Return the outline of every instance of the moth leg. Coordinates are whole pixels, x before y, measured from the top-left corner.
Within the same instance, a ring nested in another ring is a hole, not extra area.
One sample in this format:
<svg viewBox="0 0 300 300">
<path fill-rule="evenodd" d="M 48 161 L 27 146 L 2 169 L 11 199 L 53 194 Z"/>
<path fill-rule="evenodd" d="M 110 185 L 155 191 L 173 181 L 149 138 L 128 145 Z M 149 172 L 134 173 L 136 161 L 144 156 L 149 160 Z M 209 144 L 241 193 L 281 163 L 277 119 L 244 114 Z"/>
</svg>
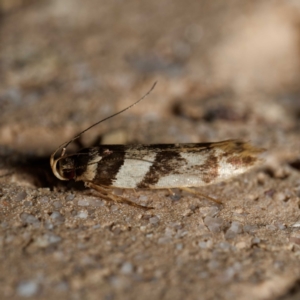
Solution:
<svg viewBox="0 0 300 300">
<path fill-rule="evenodd" d="M 106 200 L 113 201 L 121 203 L 125 203 L 131 206 L 144 209 L 155 209 L 152 207 L 148 207 L 140 205 L 125 198 L 117 195 L 113 195 L 110 191 L 110 190 L 99 185 L 96 185 L 90 182 L 86 182 L 85 185 L 85 186 L 93 189 L 99 192 L 100 196 L 104 198 Z"/>
<path fill-rule="evenodd" d="M 218 204 L 223 204 L 221 203 L 223 202 L 218 199 L 213 198 L 204 194 L 197 192 L 199 191 L 194 191 L 194 190 L 187 187 L 180 187 L 179 189 L 195 195 L 198 195 L 205 198 Z"/>
</svg>

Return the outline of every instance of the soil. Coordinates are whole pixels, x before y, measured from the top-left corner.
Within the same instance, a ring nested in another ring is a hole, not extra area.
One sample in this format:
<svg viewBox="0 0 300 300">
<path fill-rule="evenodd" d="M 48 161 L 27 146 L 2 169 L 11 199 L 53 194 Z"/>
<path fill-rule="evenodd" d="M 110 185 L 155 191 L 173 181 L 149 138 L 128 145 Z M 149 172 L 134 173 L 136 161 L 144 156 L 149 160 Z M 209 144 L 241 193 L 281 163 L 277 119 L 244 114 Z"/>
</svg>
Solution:
<svg viewBox="0 0 300 300">
<path fill-rule="evenodd" d="M 17 0 L 0 0 L 0 271 L 0 293 L 2 299 L 254 299 L 300 299 L 300 87 L 299 40 L 300 5 L 295 1 L 284 2 L 254 1 L 170 1 L 166 0 L 138 1 L 55 0 L 51 1 Z M 70 147 L 71 151 L 101 143 L 171 143 L 208 142 L 239 138 L 266 149 L 261 163 L 249 172 L 226 182 L 194 189 L 200 193 L 222 200 L 221 206 L 199 195 L 177 190 L 112 190 L 118 194 L 142 205 L 153 206 L 154 210 L 146 210 L 104 200 L 81 183 L 59 181 L 52 173 L 49 163 L 50 154 L 60 145 L 90 125 L 128 106 L 145 94 L 156 80 L 158 84 L 152 93 L 137 106 L 89 131 L 81 140 Z"/>
</svg>

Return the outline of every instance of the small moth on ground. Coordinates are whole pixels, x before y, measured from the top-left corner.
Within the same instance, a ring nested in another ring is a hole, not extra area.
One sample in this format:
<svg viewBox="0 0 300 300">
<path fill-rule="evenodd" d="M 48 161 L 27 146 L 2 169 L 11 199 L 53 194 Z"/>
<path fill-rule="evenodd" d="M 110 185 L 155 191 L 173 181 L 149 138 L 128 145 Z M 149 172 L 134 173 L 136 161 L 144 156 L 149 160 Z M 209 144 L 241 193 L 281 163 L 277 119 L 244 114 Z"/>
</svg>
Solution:
<svg viewBox="0 0 300 300">
<path fill-rule="evenodd" d="M 50 165 L 55 176 L 61 180 L 68 180 L 83 181 L 87 187 L 97 190 L 102 198 L 125 203 L 139 207 L 148 208 L 139 205 L 125 198 L 112 194 L 111 188 L 130 189 L 168 189 L 177 188 L 193 192 L 189 187 L 199 187 L 226 180 L 249 170 L 259 161 L 258 154 L 265 151 L 240 140 L 228 140 L 219 142 L 205 143 L 170 144 L 111 145 L 102 145 L 97 147 L 85 148 L 74 154 L 66 154 L 67 146 L 77 139 L 85 132 L 97 125 L 129 109 L 138 103 L 151 93 L 156 84 L 155 82 L 151 89 L 141 98 L 130 106 L 90 126 L 72 139 L 58 147 L 50 158 Z M 62 153 L 58 158 L 54 158 L 60 149 Z M 214 201 L 211 197 L 205 196 L 205 197 Z"/>
</svg>

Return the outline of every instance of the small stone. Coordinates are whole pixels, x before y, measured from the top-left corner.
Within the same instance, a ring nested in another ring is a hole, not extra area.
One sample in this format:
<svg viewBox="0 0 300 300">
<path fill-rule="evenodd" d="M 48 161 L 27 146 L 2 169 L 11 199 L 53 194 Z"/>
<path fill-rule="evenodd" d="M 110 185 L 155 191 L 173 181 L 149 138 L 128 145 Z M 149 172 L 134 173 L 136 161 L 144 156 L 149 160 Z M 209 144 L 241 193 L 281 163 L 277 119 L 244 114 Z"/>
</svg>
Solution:
<svg viewBox="0 0 300 300">
<path fill-rule="evenodd" d="M 82 219 L 86 219 L 88 216 L 88 212 L 86 210 L 82 210 L 78 212 L 77 216 Z"/>
<path fill-rule="evenodd" d="M 203 217 L 209 216 L 210 217 L 215 217 L 219 212 L 219 208 L 216 206 L 212 206 L 210 207 L 202 207 L 201 206 L 200 211 Z"/>
<path fill-rule="evenodd" d="M 223 220 L 220 218 L 213 218 L 209 216 L 208 216 L 204 218 L 204 223 L 208 228 L 211 232 L 216 233 L 221 232 L 221 231 L 223 224 Z"/>
<path fill-rule="evenodd" d="M 179 231 L 178 229 L 177 235 L 176 233 L 175 238 L 181 238 L 187 235 L 188 235 L 188 231 L 186 230 L 180 229 Z"/>
<path fill-rule="evenodd" d="M 17 289 L 17 294 L 22 297 L 31 297 L 37 294 L 38 290 L 39 290 L 39 286 L 37 282 L 32 280 L 33 281 L 27 280 L 29 281 L 23 281 L 18 284 Z"/>
<path fill-rule="evenodd" d="M 49 202 L 49 197 L 45 196 L 44 196 L 40 198 L 39 201 L 40 203 L 45 204 Z"/>
<path fill-rule="evenodd" d="M 117 212 L 119 209 L 118 205 L 113 205 L 110 207 L 110 211 L 113 212 Z"/>
<path fill-rule="evenodd" d="M 90 201 L 92 206 L 99 207 L 105 206 L 105 203 L 102 201 L 98 199 L 94 199 Z"/>
<path fill-rule="evenodd" d="M 13 198 L 12 200 L 16 201 L 20 201 L 24 200 L 27 196 L 27 193 L 24 191 L 20 191 L 22 192 L 17 193 Z"/>
<path fill-rule="evenodd" d="M 65 201 L 70 201 L 74 200 L 75 196 L 74 194 L 70 194 L 68 195 L 67 195 L 65 199 L 67 200 Z"/>
<path fill-rule="evenodd" d="M 22 213 L 20 216 L 21 220 L 25 223 L 30 224 L 39 224 L 40 222 L 36 217 L 30 214 L 26 213 Z"/>
<path fill-rule="evenodd" d="M 178 250 L 182 250 L 183 248 L 183 244 L 182 243 L 178 243 L 177 245 L 176 243 L 176 249 Z"/>
<path fill-rule="evenodd" d="M 180 192 L 179 194 L 179 191 L 173 191 L 170 195 L 170 199 L 175 202 L 180 200 L 182 196 Z"/>
<path fill-rule="evenodd" d="M 220 242 L 217 246 L 222 249 L 226 251 L 228 251 L 232 248 L 230 244 L 226 242 Z"/>
<path fill-rule="evenodd" d="M 266 229 L 273 231 L 276 231 L 277 229 L 277 227 L 275 225 L 271 224 L 267 225 L 266 224 Z"/>
<path fill-rule="evenodd" d="M 255 233 L 258 229 L 259 228 L 255 225 L 247 225 L 243 226 L 243 231 L 246 233 Z"/>
<path fill-rule="evenodd" d="M 81 206 L 89 206 L 90 204 L 89 200 L 84 198 L 83 199 L 79 199 L 78 201 L 78 205 Z"/>
<path fill-rule="evenodd" d="M 45 228 L 49 230 L 52 230 L 54 227 L 53 223 L 49 220 L 46 220 L 44 224 Z"/>
<path fill-rule="evenodd" d="M 159 220 L 160 219 L 156 216 L 154 216 L 150 218 L 149 221 L 150 223 L 154 225 L 158 224 Z"/>
<path fill-rule="evenodd" d="M 62 203 L 60 201 L 57 201 L 53 202 L 53 204 L 54 208 L 58 209 L 62 207 Z"/>
<path fill-rule="evenodd" d="M 169 243 L 171 239 L 169 238 L 171 237 L 162 237 L 158 239 L 158 244 L 165 244 Z"/>
<path fill-rule="evenodd" d="M 206 240 L 208 241 L 200 241 L 198 244 L 198 246 L 202 249 L 208 249 L 212 247 L 212 241 L 210 240 Z"/>
<path fill-rule="evenodd" d="M 276 225 L 278 229 L 282 230 L 286 229 L 286 225 L 278 222 L 276 222 L 276 224 L 274 225 Z"/>
<path fill-rule="evenodd" d="M 120 271 L 122 272 L 120 273 L 127 274 L 131 274 L 133 271 L 133 265 L 129 262 L 125 262 L 122 266 Z"/>
<path fill-rule="evenodd" d="M 231 226 L 227 231 L 225 235 L 226 240 L 227 239 L 230 239 L 235 238 L 237 234 L 242 233 L 242 227 L 241 223 L 235 221 L 233 222 L 232 222 Z"/>
<path fill-rule="evenodd" d="M 64 222 L 65 218 L 64 219 L 63 215 L 61 215 L 58 211 L 54 211 L 51 215 L 50 218 L 56 222 L 56 223 L 60 223 Z"/>
<path fill-rule="evenodd" d="M 242 233 L 243 229 L 242 231 L 242 227 L 241 223 L 235 221 L 233 222 L 232 223 L 230 229 L 232 231 L 236 233 Z"/>
<path fill-rule="evenodd" d="M 251 240 L 251 245 L 254 246 L 252 245 L 256 245 L 260 244 L 261 240 L 259 239 L 261 238 L 255 237 Z"/>
</svg>

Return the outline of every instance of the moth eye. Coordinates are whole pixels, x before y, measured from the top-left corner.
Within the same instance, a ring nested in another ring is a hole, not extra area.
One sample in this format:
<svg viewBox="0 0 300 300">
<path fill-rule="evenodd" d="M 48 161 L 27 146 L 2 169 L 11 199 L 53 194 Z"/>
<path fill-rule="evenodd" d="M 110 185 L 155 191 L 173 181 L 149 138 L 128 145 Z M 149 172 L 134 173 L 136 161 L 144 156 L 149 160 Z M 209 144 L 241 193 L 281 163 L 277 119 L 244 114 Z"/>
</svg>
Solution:
<svg viewBox="0 0 300 300">
<path fill-rule="evenodd" d="M 62 171 L 63 175 L 63 177 L 70 180 L 75 178 L 76 172 L 75 174 L 75 169 L 66 169 Z"/>
</svg>

